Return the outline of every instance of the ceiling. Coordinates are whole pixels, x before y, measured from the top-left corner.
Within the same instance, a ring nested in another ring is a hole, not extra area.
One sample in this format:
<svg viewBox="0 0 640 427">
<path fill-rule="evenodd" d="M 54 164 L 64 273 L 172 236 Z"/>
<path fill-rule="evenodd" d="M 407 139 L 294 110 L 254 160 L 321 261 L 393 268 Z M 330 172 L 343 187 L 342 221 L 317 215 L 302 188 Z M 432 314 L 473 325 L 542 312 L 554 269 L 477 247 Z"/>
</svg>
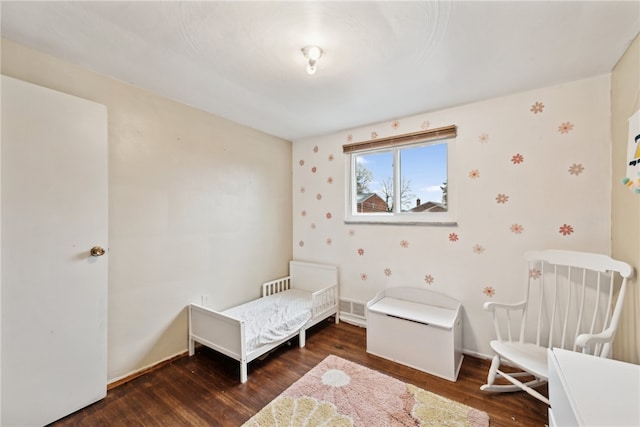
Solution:
<svg viewBox="0 0 640 427">
<path fill-rule="evenodd" d="M 303 1 L 109 1 L 15 1 L 1 1 L 1 33 L 3 37 L 170 98 L 288 140 L 331 133 L 355 127 L 589 77 L 610 72 L 640 29 L 640 1 L 502 1 L 496 2 L 474 1 L 333 1 L 325 2 Z M 318 44 L 324 51 L 313 77 L 305 72 L 306 62 L 300 48 Z"/>
</svg>

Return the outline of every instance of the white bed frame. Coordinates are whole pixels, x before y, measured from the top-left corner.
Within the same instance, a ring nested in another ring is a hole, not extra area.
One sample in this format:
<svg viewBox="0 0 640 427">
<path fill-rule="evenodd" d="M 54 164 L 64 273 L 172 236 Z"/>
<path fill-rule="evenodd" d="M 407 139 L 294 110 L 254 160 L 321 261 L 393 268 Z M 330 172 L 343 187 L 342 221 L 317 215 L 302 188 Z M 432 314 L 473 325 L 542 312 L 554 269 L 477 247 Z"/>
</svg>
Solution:
<svg viewBox="0 0 640 427">
<path fill-rule="evenodd" d="M 195 304 L 189 305 L 189 356 L 193 355 L 195 351 L 195 343 L 197 342 L 228 356 L 240 362 L 240 380 L 242 384 L 248 380 L 247 367 L 248 363 L 299 335 L 299 346 L 304 348 L 306 341 L 306 330 L 332 315 L 336 316 L 334 322 L 339 323 L 339 308 L 338 271 L 336 266 L 296 261 L 290 261 L 288 276 L 267 282 L 262 285 L 262 298 L 292 288 L 312 292 L 312 317 L 301 329 L 276 342 L 261 346 L 249 352 L 246 351 L 245 322 L 241 320 L 203 306 Z"/>
</svg>

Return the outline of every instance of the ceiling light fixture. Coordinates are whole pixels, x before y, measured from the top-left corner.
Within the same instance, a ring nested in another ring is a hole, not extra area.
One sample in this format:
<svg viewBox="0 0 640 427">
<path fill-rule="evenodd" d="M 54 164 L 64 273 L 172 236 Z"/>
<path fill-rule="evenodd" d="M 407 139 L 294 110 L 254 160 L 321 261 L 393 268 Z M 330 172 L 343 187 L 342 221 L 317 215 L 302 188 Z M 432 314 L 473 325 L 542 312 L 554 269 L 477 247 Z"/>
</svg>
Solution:
<svg viewBox="0 0 640 427">
<path fill-rule="evenodd" d="M 319 59 L 323 54 L 322 49 L 316 46 L 307 46 L 301 49 L 305 57 L 308 61 L 308 64 L 306 68 L 307 74 L 311 75 L 315 74 L 316 70 L 316 64 Z"/>
</svg>

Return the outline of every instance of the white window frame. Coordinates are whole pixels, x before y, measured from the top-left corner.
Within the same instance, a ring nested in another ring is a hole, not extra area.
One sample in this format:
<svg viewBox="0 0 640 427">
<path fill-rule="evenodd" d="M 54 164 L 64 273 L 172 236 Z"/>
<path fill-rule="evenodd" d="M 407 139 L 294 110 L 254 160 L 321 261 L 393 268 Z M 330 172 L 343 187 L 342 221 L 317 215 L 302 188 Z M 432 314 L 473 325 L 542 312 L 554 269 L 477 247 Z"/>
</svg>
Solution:
<svg viewBox="0 0 640 427">
<path fill-rule="evenodd" d="M 363 149 L 345 154 L 345 169 L 346 173 L 345 182 L 346 187 L 345 208 L 345 224 L 380 224 L 413 225 L 453 226 L 457 225 L 456 218 L 456 204 L 455 159 L 455 146 L 456 136 L 438 139 L 430 138 L 420 139 L 407 143 L 381 148 Z M 356 182 L 355 176 L 356 166 L 356 159 L 358 155 L 382 152 L 392 152 L 394 161 L 393 175 L 394 185 L 394 201 L 399 200 L 400 185 L 401 179 L 400 168 L 396 167 L 400 162 L 400 150 L 407 148 L 446 143 L 447 155 L 447 212 L 401 212 L 400 203 L 394 203 L 394 212 L 366 213 L 357 213 Z"/>
</svg>

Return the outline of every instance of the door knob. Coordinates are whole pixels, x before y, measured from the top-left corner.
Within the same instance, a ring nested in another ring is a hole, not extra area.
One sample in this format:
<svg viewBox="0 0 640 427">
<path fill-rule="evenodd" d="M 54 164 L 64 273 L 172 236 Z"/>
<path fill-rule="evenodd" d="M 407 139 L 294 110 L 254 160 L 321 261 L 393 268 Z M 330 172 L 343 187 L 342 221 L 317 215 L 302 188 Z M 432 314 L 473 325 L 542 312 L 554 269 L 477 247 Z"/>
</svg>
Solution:
<svg viewBox="0 0 640 427">
<path fill-rule="evenodd" d="M 90 252 L 91 256 L 96 257 L 97 257 L 101 256 L 105 254 L 105 250 L 101 247 L 99 246 L 95 246 L 91 248 Z"/>
</svg>

